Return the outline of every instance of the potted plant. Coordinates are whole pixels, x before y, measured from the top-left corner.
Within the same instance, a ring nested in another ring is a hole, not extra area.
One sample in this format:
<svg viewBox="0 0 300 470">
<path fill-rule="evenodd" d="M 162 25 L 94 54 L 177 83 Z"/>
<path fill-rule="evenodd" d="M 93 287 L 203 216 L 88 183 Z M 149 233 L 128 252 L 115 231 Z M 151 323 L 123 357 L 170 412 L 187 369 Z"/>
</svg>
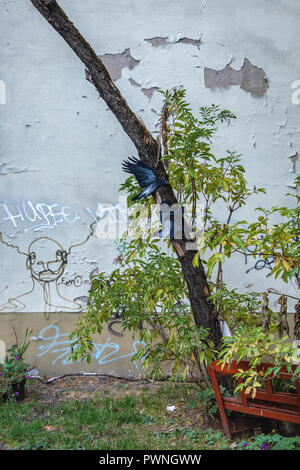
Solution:
<svg viewBox="0 0 300 470">
<path fill-rule="evenodd" d="M 0 365 L 0 400 L 7 401 L 11 400 L 22 401 L 25 397 L 25 386 L 26 380 L 31 377 L 28 375 L 29 365 L 24 360 L 24 355 L 30 343 L 29 337 L 32 332 L 26 329 L 25 336 L 20 346 L 16 344 L 7 350 L 7 354 L 4 363 Z"/>
</svg>

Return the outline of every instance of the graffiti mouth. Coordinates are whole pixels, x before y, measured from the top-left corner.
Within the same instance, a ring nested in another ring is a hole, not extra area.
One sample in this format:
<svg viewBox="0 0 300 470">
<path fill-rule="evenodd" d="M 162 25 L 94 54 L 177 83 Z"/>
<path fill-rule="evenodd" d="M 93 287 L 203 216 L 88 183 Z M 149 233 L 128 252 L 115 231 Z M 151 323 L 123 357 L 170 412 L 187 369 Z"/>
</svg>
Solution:
<svg viewBox="0 0 300 470">
<path fill-rule="evenodd" d="M 59 272 L 57 272 L 49 270 L 45 270 L 38 273 L 40 281 L 51 281 L 56 279 L 59 274 Z"/>
</svg>

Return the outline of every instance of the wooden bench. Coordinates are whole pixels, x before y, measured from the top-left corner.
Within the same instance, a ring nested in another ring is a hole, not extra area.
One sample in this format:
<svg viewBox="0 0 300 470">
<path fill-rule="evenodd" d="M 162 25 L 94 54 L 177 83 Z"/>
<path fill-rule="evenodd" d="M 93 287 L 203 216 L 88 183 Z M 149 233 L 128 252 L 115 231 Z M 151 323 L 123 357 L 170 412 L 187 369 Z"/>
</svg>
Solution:
<svg viewBox="0 0 300 470">
<path fill-rule="evenodd" d="M 246 394 L 244 389 L 239 392 L 239 396 L 229 397 L 223 397 L 221 394 L 218 379 L 223 376 L 231 375 L 238 373 L 238 369 L 248 370 L 249 366 L 249 361 L 234 362 L 229 366 L 225 366 L 222 370 L 222 365 L 215 361 L 208 366 L 207 370 L 212 384 L 218 407 L 223 427 L 227 437 L 231 440 L 231 431 L 229 421 L 225 410 L 230 410 L 256 416 L 300 424 L 300 380 L 296 381 L 296 389 L 295 393 L 274 392 L 272 384 L 272 376 L 265 379 L 262 388 L 258 388 L 254 399 L 250 394 Z M 284 380 L 290 379 L 292 375 L 284 367 L 280 370 L 279 377 Z M 267 363 L 261 363 L 256 370 L 265 372 L 273 364 Z M 293 372 L 297 366 L 292 366 Z M 242 379 L 236 379 L 240 383 Z"/>
</svg>

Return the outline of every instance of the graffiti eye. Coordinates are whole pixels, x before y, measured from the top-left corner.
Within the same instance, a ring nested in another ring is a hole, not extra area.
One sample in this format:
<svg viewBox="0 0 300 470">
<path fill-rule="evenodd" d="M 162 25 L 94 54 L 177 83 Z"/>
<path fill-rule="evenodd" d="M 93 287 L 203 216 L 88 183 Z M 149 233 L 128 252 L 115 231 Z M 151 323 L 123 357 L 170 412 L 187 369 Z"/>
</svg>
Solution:
<svg viewBox="0 0 300 470">
<path fill-rule="evenodd" d="M 56 253 L 56 258 L 58 261 L 62 261 L 65 265 L 67 262 L 67 256 L 66 252 L 61 250 L 57 250 Z"/>
<path fill-rule="evenodd" d="M 35 252 L 31 252 L 29 255 L 29 257 L 31 264 L 35 263 L 36 259 L 36 256 Z"/>
<path fill-rule="evenodd" d="M 36 260 L 36 254 L 34 252 L 30 252 L 32 253 L 29 253 L 26 261 L 26 265 L 27 269 L 29 269 L 35 264 Z"/>
</svg>

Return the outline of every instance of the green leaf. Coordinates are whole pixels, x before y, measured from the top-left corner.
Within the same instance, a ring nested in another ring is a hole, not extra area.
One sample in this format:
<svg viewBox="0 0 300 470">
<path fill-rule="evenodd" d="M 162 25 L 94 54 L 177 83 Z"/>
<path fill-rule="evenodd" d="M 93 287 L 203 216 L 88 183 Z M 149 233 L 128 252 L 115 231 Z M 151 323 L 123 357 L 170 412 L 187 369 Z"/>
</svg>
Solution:
<svg viewBox="0 0 300 470">
<path fill-rule="evenodd" d="M 236 245 L 242 250 L 246 249 L 245 248 L 244 242 L 243 242 L 241 238 L 235 235 L 233 235 L 232 238 Z"/>
<path fill-rule="evenodd" d="M 194 256 L 192 262 L 193 267 L 195 268 L 199 266 L 199 252 L 197 252 Z"/>
</svg>

